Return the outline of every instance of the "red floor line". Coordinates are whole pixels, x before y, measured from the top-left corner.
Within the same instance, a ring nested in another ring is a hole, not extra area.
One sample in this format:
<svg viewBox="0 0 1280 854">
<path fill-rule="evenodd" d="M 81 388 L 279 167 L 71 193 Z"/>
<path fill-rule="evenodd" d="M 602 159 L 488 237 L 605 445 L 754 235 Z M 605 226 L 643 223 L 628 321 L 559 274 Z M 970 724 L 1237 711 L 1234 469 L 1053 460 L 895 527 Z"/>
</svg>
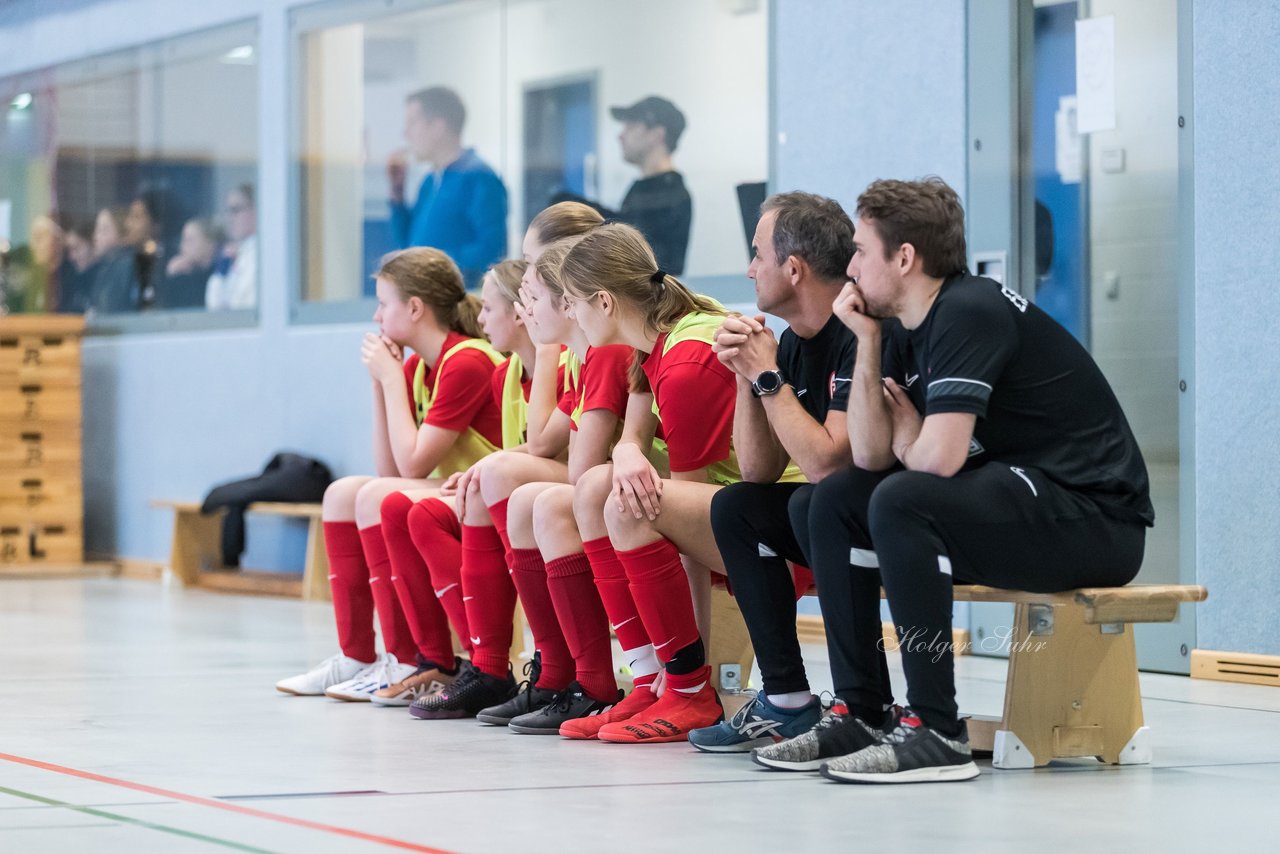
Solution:
<svg viewBox="0 0 1280 854">
<path fill-rule="evenodd" d="M 452 854 L 445 850 L 363 832 L 348 828 L 333 826 L 207 798 L 110 777 L 15 755 L 0 753 L 0 760 L 91 781 L 102 783 L 175 800 L 225 811 L 366 841 L 390 847 L 429 854 Z"/>
</svg>

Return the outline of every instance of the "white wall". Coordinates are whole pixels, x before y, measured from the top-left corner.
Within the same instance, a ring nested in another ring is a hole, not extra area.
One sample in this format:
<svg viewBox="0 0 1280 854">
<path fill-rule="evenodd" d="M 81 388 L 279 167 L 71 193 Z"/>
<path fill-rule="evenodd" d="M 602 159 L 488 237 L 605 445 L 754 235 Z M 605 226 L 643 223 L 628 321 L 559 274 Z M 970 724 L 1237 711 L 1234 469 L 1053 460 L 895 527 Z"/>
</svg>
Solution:
<svg viewBox="0 0 1280 854">
<path fill-rule="evenodd" d="M 1115 15 L 1116 93 L 1116 129 L 1089 134 L 1089 192 L 1092 352 L 1109 379 L 1151 464 L 1176 465 L 1178 457 L 1178 278 L 1178 107 L 1177 0 L 1095 0 L 1090 9 L 1094 17 Z M 1124 153 L 1124 171 L 1110 173 L 1103 168 L 1104 156 Z"/>
</svg>

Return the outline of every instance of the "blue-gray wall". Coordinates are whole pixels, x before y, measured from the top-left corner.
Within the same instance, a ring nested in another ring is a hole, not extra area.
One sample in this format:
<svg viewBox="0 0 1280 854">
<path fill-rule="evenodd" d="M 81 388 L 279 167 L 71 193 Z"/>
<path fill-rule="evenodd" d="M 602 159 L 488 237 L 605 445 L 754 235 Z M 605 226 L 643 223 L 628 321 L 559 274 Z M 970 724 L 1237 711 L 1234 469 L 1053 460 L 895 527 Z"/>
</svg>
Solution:
<svg viewBox="0 0 1280 854">
<path fill-rule="evenodd" d="M 775 6 L 773 46 L 773 190 L 805 190 L 836 198 L 851 214 L 861 191 L 876 178 L 910 178 L 939 174 L 964 197 L 966 191 L 965 0 L 782 0 Z M 927 63 L 920 61 L 921 51 L 901 47 L 904 35 L 929 46 Z M 955 625 L 969 625 L 969 603 L 955 604 Z M 816 600 L 805 599 L 799 607 L 803 613 L 819 613 Z M 881 613 L 886 620 L 892 618 L 885 606 Z"/>
<path fill-rule="evenodd" d="M 1274 150 L 1280 135 L 1280 4 L 1250 0 L 1183 0 L 1191 5 L 1193 106 L 1194 264 L 1194 366 L 1188 377 L 1195 407 L 1183 458 L 1194 461 L 1194 518 L 1197 576 L 1212 594 L 1197 610 L 1200 648 L 1280 654 L 1280 513 L 1280 456 L 1273 435 L 1280 405 L 1260 389 L 1280 372 L 1280 354 L 1271 340 L 1280 303 L 1274 272 L 1280 269 L 1280 160 Z M 158 497 L 194 498 L 219 479 L 254 472 L 276 448 L 298 448 L 325 459 L 341 474 L 369 469 L 368 387 L 354 354 L 361 327 L 297 327 L 286 321 L 291 280 L 287 245 L 274 239 L 262 245 L 263 300 L 260 325 L 249 330 L 94 339 L 86 346 L 86 489 L 89 547 L 98 552 L 158 560 L 168 553 L 168 518 L 146 505 Z M 778 0 L 774 13 L 774 130 L 774 186 L 822 191 L 851 207 L 859 190 L 875 177 L 939 174 L 965 192 L 965 3 L 961 0 Z M 242 18 L 260 15 L 260 73 L 261 231 L 276 236 L 286 234 L 287 165 L 279 155 L 287 134 L 286 13 L 296 0 L 228 0 L 217 7 L 149 0 L 112 0 L 43 16 L 0 11 L 0 76 Z"/>
<path fill-rule="evenodd" d="M 1280 655 L 1280 440 L 1280 401 L 1269 383 L 1280 376 L 1280 349 L 1276 342 L 1280 319 L 1280 152 L 1280 3 L 1248 0 L 1197 0 L 1193 3 L 1195 258 L 1195 402 L 1196 556 L 1198 579 L 1210 589 L 1210 599 L 1198 608 L 1198 648 Z"/>
</svg>

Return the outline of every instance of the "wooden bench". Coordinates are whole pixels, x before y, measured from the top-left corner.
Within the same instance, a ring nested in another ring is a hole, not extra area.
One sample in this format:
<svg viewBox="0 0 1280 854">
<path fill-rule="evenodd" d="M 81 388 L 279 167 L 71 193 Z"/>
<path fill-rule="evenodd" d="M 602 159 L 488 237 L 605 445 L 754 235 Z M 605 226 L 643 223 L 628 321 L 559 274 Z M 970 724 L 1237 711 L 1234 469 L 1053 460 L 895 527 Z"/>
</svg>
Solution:
<svg viewBox="0 0 1280 854">
<path fill-rule="evenodd" d="M 207 515 L 201 513 L 199 502 L 160 500 L 151 502 L 153 507 L 173 509 L 174 525 L 169 569 L 186 585 L 199 586 L 229 592 L 298 596 L 305 600 L 331 601 L 328 561 L 324 543 L 321 503 L 254 502 L 247 507 L 247 512 L 308 519 L 305 565 L 301 581 L 293 574 L 247 570 L 221 570 L 221 523 L 223 511 Z M 524 638 L 526 625 L 523 611 L 518 605 L 513 620 L 513 643 L 509 654 L 515 674 L 520 674 L 526 660 Z M 463 649 L 454 634 L 455 651 Z"/>
<path fill-rule="evenodd" d="M 1015 612 L 1009 643 L 1008 673 L 1002 717 L 971 717 L 968 722 L 970 743 L 976 751 L 991 751 L 995 768 L 1033 768 L 1059 758 L 1095 757 L 1108 764 L 1149 764 L 1151 757 L 1149 730 L 1144 724 L 1132 623 L 1174 621 L 1181 603 L 1205 601 L 1207 589 L 1193 585 L 1133 585 L 1116 588 L 1088 588 L 1049 595 L 971 585 L 956 585 L 955 601 L 1014 603 Z M 717 674 L 716 663 L 737 662 L 745 676 L 753 657 L 745 631 L 736 605 L 726 594 L 713 597 L 713 627 L 709 660 Z"/>
<path fill-rule="evenodd" d="M 272 595 L 299 595 L 306 600 L 330 600 L 328 561 L 324 546 L 320 503 L 256 502 L 248 506 L 247 512 L 308 520 L 308 529 L 303 574 L 300 582 L 289 574 L 252 571 L 232 572 L 222 570 L 220 540 L 223 511 L 207 515 L 201 514 L 199 502 L 161 500 L 152 502 L 152 507 L 167 508 L 174 510 L 174 525 L 169 568 L 184 584 Z"/>
</svg>

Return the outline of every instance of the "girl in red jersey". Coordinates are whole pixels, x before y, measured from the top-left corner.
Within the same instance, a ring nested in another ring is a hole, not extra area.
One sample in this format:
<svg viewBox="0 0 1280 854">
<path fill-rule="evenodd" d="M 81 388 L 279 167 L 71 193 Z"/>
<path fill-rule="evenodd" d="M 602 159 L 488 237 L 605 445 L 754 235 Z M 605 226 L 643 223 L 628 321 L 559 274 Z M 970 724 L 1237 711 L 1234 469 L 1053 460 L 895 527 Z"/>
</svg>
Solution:
<svg viewBox="0 0 1280 854">
<path fill-rule="evenodd" d="M 505 726 L 517 714 L 533 712 L 569 688 L 575 674 L 575 654 L 559 626 L 545 568 L 535 542 L 515 543 L 508 538 L 508 524 L 522 525 L 532 507 L 521 509 L 512 520 L 507 501 L 518 486 L 533 482 L 567 482 L 569 471 L 564 462 L 531 453 L 505 452 L 483 460 L 459 485 L 459 503 L 463 520 L 463 588 L 467 601 L 473 669 L 438 698 L 427 698 L 411 707 L 411 715 L 429 719 L 476 716 L 483 722 Z M 580 454 L 580 449 L 598 446 L 601 458 L 617 423 L 598 423 L 594 414 L 584 436 L 570 430 L 572 414 L 586 370 L 587 344 L 580 330 L 566 314 L 557 284 L 546 280 L 532 264 L 526 271 L 521 292 L 522 311 L 529 334 L 540 347 L 529 405 L 531 422 L 535 413 L 550 412 L 547 429 L 571 442 L 570 459 Z M 527 259 L 538 260 L 568 236 L 583 232 L 603 222 L 599 214 L 588 206 L 571 202 L 558 204 L 541 212 L 530 225 L 523 247 Z M 535 652 L 523 690 L 515 696 L 507 657 L 512 635 L 512 617 L 517 591 L 534 638 Z M 601 671 L 609 682 L 604 701 L 616 699 L 607 634 L 604 635 L 604 665 L 596 647 L 588 668 L 602 687 Z M 553 357 L 564 343 L 570 345 L 570 364 L 563 381 L 556 380 Z"/>
<path fill-rule="evenodd" d="M 448 627 L 452 627 L 468 652 L 475 656 L 467 614 L 468 607 L 461 583 L 461 527 L 452 496 L 464 473 L 457 473 L 438 488 L 403 489 L 386 496 L 380 507 L 383 536 L 387 543 L 394 586 L 417 649 L 417 668 L 403 679 L 376 690 L 371 699 L 375 704 L 407 706 L 423 695 L 438 693 L 450 684 L 459 664 L 455 659 Z M 494 348 L 512 354 L 493 371 L 489 384 L 493 399 L 502 414 L 502 446 L 553 455 L 562 449 L 566 441 L 549 429 L 529 417 L 527 402 L 532 372 L 536 364 L 536 350 L 523 321 L 513 308 L 526 264 L 522 261 L 504 261 L 489 271 L 482 281 L 479 321 Z M 437 618 L 441 607 L 448 616 L 447 623 Z M 553 371 L 557 360 L 554 352 L 550 357 Z"/>
<path fill-rule="evenodd" d="M 276 683 L 278 691 L 367 701 L 378 688 L 401 680 L 413 671 L 417 649 L 389 578 L 387 545 L 382 535 L 380 511 L 384 497 L 403 488 L 417 488 L 462 470 L 497 448 L 501 440 L 501 416 L 488 390 L 493 368 L 502 359 L 482 337 L 477 322 L 480 300 L 466 294 L 458 267 L 443 253 L 433 248 L 417 247 L 387 255 L 375 277 L 378 306 L 374 319 L 381 331 L 363 338 L 361 356 L 373 382 L 374 454 L 377 477 L 349 477 L 338 480 L 325 492 L 323 515 L 332 593 L 341 651 L 308 672 Z M 376 607 L 386 652 L 376 654 L 372 618 Z M 428 618 L 443 624 L 443 609 Z M 404 348 L 415 353 L 405 361 Z"/>
<path fill-rule="evenodd" d="M 685 740 L 689 731 L 721 721 L 724 713 L 711 680 L 689 578 L 708 579 L 706 567 L 723 569 L 710 524 L 710 499 L 722 485 L 741 479 L 730 447 L 737 381 L 711 350 L 715 334 L 726 315 L 720 304 L 694 293 L 658 267 L 651 249 L 637 230 L 621 223 L 598 228 L 573 245 L 559 271 L 577 320 L 593 345 L 621 343 L 634 347 L 638 355 L 631 371 L 631 397 L 622 438 L 614 448 L 611 465 L 592 469 L 579 481 L 574 510 L 582 532 L 603 522 L 627 578 L 642 623 L 664 668 L 665 690 L 646 709 L 644 694 L 564 733 L 569 736 L 620 742 L 660 742 Z M 669 456 L 671 479 L 663 479 L 644 453 L 660 420 Z M 687 575 L 680 553 L 701 566 Z"/>
</svg>

